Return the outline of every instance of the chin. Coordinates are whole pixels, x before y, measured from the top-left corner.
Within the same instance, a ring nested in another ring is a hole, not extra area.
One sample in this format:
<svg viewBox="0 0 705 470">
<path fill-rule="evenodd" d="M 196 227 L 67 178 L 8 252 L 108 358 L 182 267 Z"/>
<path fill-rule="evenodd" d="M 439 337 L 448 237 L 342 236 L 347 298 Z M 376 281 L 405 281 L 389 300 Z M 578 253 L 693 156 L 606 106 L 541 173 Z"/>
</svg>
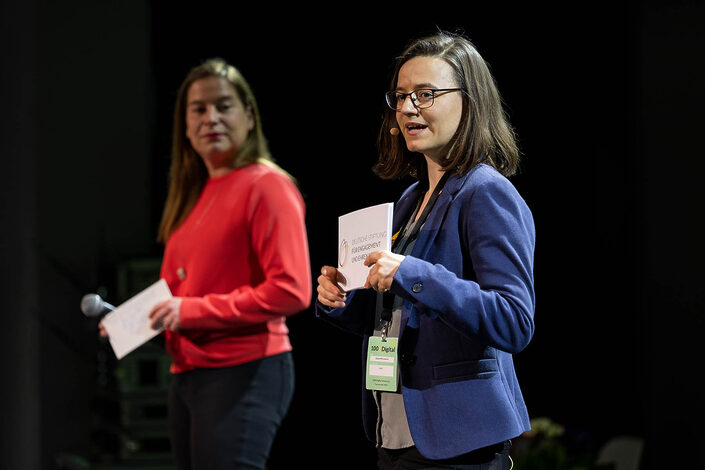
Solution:
<svg viewBox="0 0 705 470">
<path fill-rule="evenodd" d="M 417 145 L 408 145 L 407 147 L 410 152 L 425 154 L 427 149 L 425 147 Z"/>
<path fill-rule="evenodd" d="M 411 152 L 420 152 L 420 146 L 415 142 L 411 142 L 407 141 L 406 143 L 407 149 Z"/>
<path fill-rule="evenodd" d="M 222 145 L 213 145 L 207 147 L 205 153 L 210 156 L 216 157 L 220 156 L 224 154 L 228 154 L 228 155 L 232 154 L 232 149 L 230 146 Z"/>
</svg>

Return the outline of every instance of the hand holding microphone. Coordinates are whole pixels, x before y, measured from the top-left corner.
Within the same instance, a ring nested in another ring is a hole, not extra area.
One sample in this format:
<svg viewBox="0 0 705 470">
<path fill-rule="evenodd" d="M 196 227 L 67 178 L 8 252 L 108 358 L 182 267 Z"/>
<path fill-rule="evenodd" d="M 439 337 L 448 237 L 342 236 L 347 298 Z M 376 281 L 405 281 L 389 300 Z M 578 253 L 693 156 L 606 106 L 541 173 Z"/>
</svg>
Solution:
<svg viewBox="0 0 705 470">
<path fill-rule="evenodd" d="M 95 317 L 99 317 L 111 311 L 115 310 L 114 306 L 106 302 L 96 293 L 84 295 L 81 301 L 81 309 L 85 316 L 90 318 Z M 106 331 L 101 322 L 99 325 L 99 333 L 101 337 L 105 338 L 109 337 Z"/>
</svg>

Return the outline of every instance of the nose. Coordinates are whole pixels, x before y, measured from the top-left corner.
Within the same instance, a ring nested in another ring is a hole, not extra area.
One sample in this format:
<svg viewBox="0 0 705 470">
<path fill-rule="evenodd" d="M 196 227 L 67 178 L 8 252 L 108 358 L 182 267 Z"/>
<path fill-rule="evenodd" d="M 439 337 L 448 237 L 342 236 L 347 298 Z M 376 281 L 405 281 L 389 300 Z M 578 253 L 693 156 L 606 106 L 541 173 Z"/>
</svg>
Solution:
<svg viewBox="0 0 705 470">
<path fill-rule="evenodd" d="M 217 123 L 219 114 L 216 106 L 212 105 L 208 105 L 206 108 L 205 112 L 203 114 L 203 118 L 206 123 Z"/>
<path fill-rule="evenodd" d="M 409 95 L 405 97 L 399 112 L 406 114 L 418 114 L 418 109 L 415 105 L 412 97 L 413 96 Z"/>
</svg>

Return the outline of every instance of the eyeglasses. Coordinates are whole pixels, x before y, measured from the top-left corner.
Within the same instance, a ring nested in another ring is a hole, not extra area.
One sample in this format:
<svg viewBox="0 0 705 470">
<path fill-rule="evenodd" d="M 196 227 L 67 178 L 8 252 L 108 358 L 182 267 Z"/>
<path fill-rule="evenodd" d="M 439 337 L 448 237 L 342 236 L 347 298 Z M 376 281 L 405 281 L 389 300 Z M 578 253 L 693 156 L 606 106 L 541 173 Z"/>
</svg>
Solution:
<svg viewBox="0 0 705 470">
<path fill-rule="evenodd" d="M 462 88 L 457 88 L 435 89 L 424 88 L 415 90 L 409 93 L 403 93 L 395 91 L 390 91 L 385 93 L 385 96 L 387 104 L 392 110 L 398 111 L 402 109 L 407 97 L 411 97 L 412 103 L 417 109 L 423 109 L 431 107 L 434 103 L 435 97 L 445 92 L 458 91 L 462 91 Z"/>
</svg>

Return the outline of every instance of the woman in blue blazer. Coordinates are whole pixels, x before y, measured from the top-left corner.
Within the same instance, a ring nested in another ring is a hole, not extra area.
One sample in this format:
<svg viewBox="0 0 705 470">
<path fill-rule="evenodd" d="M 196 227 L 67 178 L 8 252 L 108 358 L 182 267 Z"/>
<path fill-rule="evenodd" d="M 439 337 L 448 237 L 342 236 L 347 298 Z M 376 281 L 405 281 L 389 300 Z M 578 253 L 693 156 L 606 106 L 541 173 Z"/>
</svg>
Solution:
<svg viewBox="0 0 705 470">
<path fill-rule="evenodd" d="M 397 60 L 390 93 L 385 94 L 389 109 L 378 138 L 380 157 L 374 171 L 385 180 L 411 175 L 419 179 L 404 192 L 394 208 L 393 250 L 371 253 L 364 263 L 370 267 L 366 288 L 346 293 L 339 287 L 340 274 L 334 267 L 324 266 L 318 279 L 317 316 L 363 336 L 363 423 L 368 438 L 377 444 L 379 469 L 457 468 L 466 469 L 510 469 L 510 440 L 530 428 L 528 414 L 514 370 L 512 356 L 526 347 L 534 332 L 534 306 L 533 263 L 535 232 L 531 211 L 507 178 L 517 171 L 519 152 L 493 79 L 484 60 L 466 37 L 442 32 L 413 42 Z M 380 348 L 390 354 L 382 358 Z"/>
</svg>

